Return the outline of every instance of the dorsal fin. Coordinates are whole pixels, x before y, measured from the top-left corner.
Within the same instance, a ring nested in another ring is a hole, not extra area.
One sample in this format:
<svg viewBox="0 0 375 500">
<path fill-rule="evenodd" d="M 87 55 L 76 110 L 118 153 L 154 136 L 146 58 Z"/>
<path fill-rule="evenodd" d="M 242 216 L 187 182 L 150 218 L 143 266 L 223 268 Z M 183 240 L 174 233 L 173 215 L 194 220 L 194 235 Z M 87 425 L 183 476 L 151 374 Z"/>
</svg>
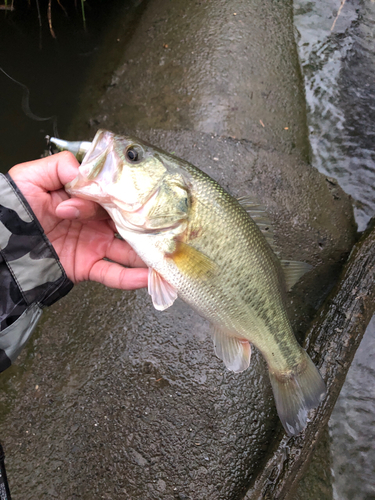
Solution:
<svg viewBox="0 0 375 500">
<path fill-rule="evenodd" d="M 244 196 L 237 199 L 241 206 L 246 210 L 262 232 L 270 246 L 278 257 L 280 253 L 279 248 L 275 245 L 273 227 L 265 207 L 251 199 L 252 198 Z M 305 273 L 312 269 L 312 266 L 303 262 L 295 261 L 281 260 L 281 265 L 284 272 L 287 290 L 290 290 L 299 280 Z"/>
<path fill-rule="evenodd" d="M 303 262 L 295 261 L 281 260 L 281 265 L 284 272 L 287 290 L 290 290 L 294 285 L 304 274 L 312 269 L 312 266 L 308 264 Z"/>
<path fill-rule="evenodd" d="M 257 225 L 276 254 L 277 252 L 274 243 L 273 230 L 273 226 L 269 218 L 266 208 L 262 205 L 256 202 L 249 197 L 244 196 L 236 199 L 240 204 L 248 213 L 253 220 Z"/>
</svg>

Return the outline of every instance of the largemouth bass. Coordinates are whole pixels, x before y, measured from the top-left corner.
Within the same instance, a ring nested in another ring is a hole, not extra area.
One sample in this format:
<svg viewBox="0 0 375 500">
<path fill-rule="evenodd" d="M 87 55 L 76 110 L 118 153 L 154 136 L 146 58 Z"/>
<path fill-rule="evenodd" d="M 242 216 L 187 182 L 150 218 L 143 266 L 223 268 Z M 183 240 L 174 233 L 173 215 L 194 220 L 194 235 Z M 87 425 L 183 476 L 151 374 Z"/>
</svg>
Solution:
<svg viewBox="0 0 375 500">
<path fill-rule="evenodd" d="M 281 262 L 270 245 L 270 237 L 263 234 L 261 225 L 269 227 L 261 209 L 247 200 L 236 200 L 211 178 L 189 163 L 135 138 L 119 136 L 101 129 L 96 135 L 83 160 L 78 176 L 65 187 L 70 195 L 92 200 L 103 206 L 112 218 L 120 235 L 129 243 L 149 267 L 148 290 L 156 309 L 163 310 L 171 306 L 178 296 L 211 322 L 215 352 L 230 371 L 241 372 L 250 365 L 251 343 L 258 348 L 267 362 L 278 414 L 288 435 L 298 434 L 306 425 L 308 410 L 317 407 L 325 393 L 325 385 L 318 371 L 307 354 L 296 341 L 286 310 L 286 284 L 292 285 L 306 269 L 302 263 Z"/>
</svg>

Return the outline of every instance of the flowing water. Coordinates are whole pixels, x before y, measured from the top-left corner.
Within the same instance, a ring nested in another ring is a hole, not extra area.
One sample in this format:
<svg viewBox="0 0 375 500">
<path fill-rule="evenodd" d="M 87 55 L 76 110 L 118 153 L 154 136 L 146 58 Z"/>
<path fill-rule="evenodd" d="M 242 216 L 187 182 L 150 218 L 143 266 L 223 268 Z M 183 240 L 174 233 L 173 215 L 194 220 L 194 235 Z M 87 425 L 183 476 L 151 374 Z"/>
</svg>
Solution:
<svg viewBox="0 0 375 500">
<path fill-rule="evenodd" d="M 375 2 L 354 0 L 345 2 L 331 32 L 340 4 L 340 0 L 295 0 L 295 24 L 298 31 L 297 37 L 308 106 L 308 121 L 313 165 L 325 174 L 337 178 L 343 189 L 353 197 L 356 219 L 360 230 L 364 229 L 368 221 L 375 213 Z M 331 418 L 330 425 L 334 498 L 338 500 L 375 500 L 375 321 L 373 317 L 353 362 Z"/>
</svg>

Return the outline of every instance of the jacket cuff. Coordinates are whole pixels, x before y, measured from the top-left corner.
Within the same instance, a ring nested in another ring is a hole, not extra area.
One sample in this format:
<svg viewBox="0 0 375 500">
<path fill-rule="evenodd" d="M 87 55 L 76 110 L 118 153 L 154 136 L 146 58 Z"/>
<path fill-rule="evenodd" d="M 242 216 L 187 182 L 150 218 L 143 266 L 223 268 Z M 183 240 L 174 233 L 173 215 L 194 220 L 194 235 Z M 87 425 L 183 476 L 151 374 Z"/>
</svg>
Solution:
<svg viewBox="0 0 375 500">
<path fill-rule="evenodd" d="M 73 284 L 66 274 L 53 247 L 49 241 L 28 203 L 9 175 L 0 175 L 0 366 L 3 355 L 2 349 L 12 362 L 15 354 L 19 352 L 20 348 L 11 349 L 2 344 L 2 336 L 8 328 L 29 310 L 33 310 L 32 318 L 36 317 L 36 312 L 45 306 L 49 306 L 67 294 L 72 289 Z M 23 335 L 14 336 L 22 340 L 22 346 L 26 341 Z"/>
</svg>

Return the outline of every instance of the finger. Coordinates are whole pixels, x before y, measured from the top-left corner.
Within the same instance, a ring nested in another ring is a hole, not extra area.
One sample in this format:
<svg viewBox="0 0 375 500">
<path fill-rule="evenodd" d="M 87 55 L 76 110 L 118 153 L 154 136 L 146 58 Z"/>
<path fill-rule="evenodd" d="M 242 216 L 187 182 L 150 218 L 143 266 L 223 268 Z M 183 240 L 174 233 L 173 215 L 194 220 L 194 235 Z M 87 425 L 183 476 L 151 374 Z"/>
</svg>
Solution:
<svg viewBox="0 0 375 500">
<path fill-rule="evenodd" d="M 69 219 L 96 220 L 109 219 L 108 213 L 98 204 L 92 201 L 76 198 L 72 198 L 62 202 L 58 205 L 55 212 L 57 216 L 63 219 Z"/>
<path fill-rule="evenodd" d="M 47 191 L 54 191 L 62 188 L 68 182 L 75 178 L 78 172 L 79 164 L 72 153 L 66 151 L 37 160 L 16 165 L 11 169 L 9 173 L 16 183 L 24 181 L 30 182 Z"/>
<path fill-rule="evenodd" d="M 89 279 L 103 284 L 108 287 L 126 290 L 131 290 L 146 287 L 148 282 L 148 269 L 144 268 L 140 268 L 132 269 L 123 267 L 119 264 L 101 260 L 94 264 L 90 272 Z"/>
<path fill-rule="evenodd" d="M 141 267 L 147 267 L 145 263 L 141 259 L 129 244 L 125 241 L 115 238 L 111 244 L 107 249 L 106 253 L 106 257 L 111 260 L 123 265 L 136 268 Z"/>
</svg>

